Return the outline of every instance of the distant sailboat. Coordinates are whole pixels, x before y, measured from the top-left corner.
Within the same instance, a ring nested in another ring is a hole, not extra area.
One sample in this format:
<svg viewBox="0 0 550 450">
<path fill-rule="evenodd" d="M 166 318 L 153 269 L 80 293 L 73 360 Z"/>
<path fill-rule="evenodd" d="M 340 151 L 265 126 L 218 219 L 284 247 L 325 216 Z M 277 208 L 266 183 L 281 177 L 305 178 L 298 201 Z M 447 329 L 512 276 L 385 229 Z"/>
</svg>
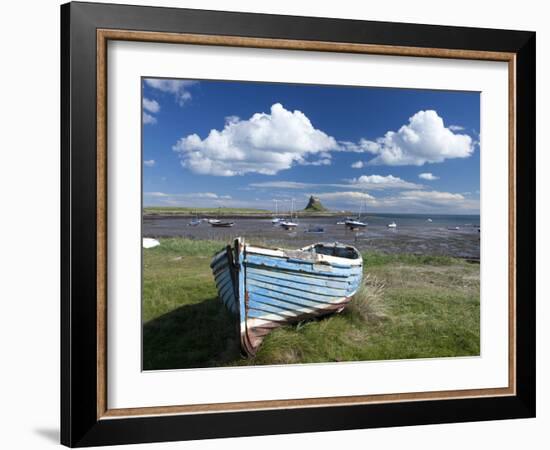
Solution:
<svg viewBox="0 0 550 450">
<path fill-rule="evenodd" d="M 397 223 L 396 225 L 395 221 L 392 222 L 387 225 L 388 228 L 397 228 Z"/>
<path fill-rule="evenodd" d="M 198 214 L 195 214 L 195 218 L 188 223 L 188 226 L 199 226 L 202 221 L 203 220 L 199 219 Z"/>
<path fill-rule="evenodd" d="M 427 222 L 432 223 L 433 221 L 430 217 L 429 219 L 428 217 Z"/>
<path fill-rule="evenodd" d="M 278 225 L 285 219 L 278 217 L 278 200 L 274 199 L 275 205 L 275 217 L 273 217 L 271 222 L 272 222 L 273 225 Z"/>
<path fill-rule="evenodd" d="M 297 221 L 293 221 L 294 201 L 294 199 L 292 199 L 289 219 L 286 219 L 279 222 L 279 225 L 285 229 L 286 230 L 290 230 L 296 228 L 298 225 Z"/>
<path fill-rule="evenodd" d="M 365 228 L 367 225 L 367 223 L 357 220 L 346 220 L 345 223 L 345 225 L 349 228 L 353 229 L 360 228 Z"/>
<path fill-rule="evenodd" d="M 219 219 L 221 210 L 220 206 L 218 209 L 218 218 L 216 219 L 212 219 L 208 220 L 208 223 L 213 227 L 230 227 L 234 226 L 235 222 L 223 221 Z"/>
<path fill-rule="evenodd" d="M 352 229 L 352 230 L 360 228 L 366 228 L 367 224 L 367 223 L 361 220 L 360 221 L 363 208 L 363 203 L 361 203 L 360 208 L 359 215 L 355 218 L 347 218 L 344 223 L 346 227 Z M 365 205 L 365 209 L 366 211 L 366 207 Z"/>
</svg>

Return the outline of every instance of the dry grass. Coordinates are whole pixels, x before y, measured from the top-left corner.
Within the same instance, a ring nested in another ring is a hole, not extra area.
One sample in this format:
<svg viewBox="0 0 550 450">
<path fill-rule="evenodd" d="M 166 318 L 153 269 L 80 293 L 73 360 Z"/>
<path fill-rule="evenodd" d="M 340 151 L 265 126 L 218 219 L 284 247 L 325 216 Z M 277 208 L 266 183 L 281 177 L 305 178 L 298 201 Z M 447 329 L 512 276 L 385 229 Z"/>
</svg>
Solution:
<svg viewBox="0 0 550 450">
<path fill-rule="evenodd" d="M 351 312 L 357 315 L 367 322 L 378 322 L 388 318 L 387 308 L 384 302 L 384 293 L 385 283 L 376 276 L 370 274 L 366 274 L 360 287 L 352 299 L 348 307 Z"/>
</svg>

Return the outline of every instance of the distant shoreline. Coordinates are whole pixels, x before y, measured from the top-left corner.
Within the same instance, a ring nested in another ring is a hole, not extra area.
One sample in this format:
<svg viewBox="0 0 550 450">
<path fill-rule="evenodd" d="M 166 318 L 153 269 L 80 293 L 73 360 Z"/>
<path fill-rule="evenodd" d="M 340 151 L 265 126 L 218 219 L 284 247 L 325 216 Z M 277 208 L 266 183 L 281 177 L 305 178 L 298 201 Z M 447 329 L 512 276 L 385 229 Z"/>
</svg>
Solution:
<svg viewBox="0 0 550 450">
<path fill-rule="evenodd" d="M 221 217 L 238 219 L 242 219 L 246 218 L 251 219 L 270 219 L 276 216 L 275 214 L 270 212 L 254 213 L 243 213 L 218 211 L 193 213 L 187 212 L 168 212 L 170 211 L 155 212 L 143 211 L 143 218 L 194 218 L 198 216 L 201 218 L 214 218 Z M 342 217 L 348 215 L 353 215 L 357 213 L 349 212 L 319 212 L 315 213 L 305 212 L 296 212 L 292 215 L 301 218 L 330 217 Z M 289 217 L 289 213 L 285 213 L 283 214 L 278 214 L 277 217 Z"/>
<path fill-rule="evenodd" d="M 224 208 L 220 209 L 200 208 L 195 209 L 187 208 L 167 208 L 145 207 L 142 214 L 144 218 L 196 218 L 197 216 L 201 218 L 214 218 L 221 217 L 239 219 L 249 218 L 266 219 L 270 219 L 274 217 L 289 217 L 289 211 L 277 213 L 266 210 L 250 210 L 234 208 Z M 431 218 L 442 217 L 455 217 L 459 216 L 470 217 L 479 217 L 481 214 L 440 214 L 418 213 L 365 212 L 361 213 L 354 211 L 306 211 L 302 210 L 291 213 L 295 216 L 302 218 L 339 217 L 337 218 L 354 217 L 360 215 L 364 217 L 372 216 L 394 218 L 415 216 Z"/>
</svg>

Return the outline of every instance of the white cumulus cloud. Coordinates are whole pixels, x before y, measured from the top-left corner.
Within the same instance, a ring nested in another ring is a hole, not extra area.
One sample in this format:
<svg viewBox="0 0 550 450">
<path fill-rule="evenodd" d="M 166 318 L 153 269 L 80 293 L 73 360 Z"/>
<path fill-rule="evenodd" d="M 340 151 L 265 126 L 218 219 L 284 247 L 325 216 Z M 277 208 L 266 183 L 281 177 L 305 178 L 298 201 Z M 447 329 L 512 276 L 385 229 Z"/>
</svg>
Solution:
<svg viewBox="0 0 550 450">
<path fill-rule="evenodd" d="M 338 144 L 334 138 L 315 128 L 305 114 L 298 110 L 288 111 L 281 103 L 276 103 L 271 106 L 270 113 L 257 113 L 247 120 L 243 120 L 236 117 L 227 120 L 222 130 L 212 129 L 208 135 L 203 139 L 195 133 L 182 138 L 172 147 L 179 154 L 183 166 L 196 173 L 223 176 L 241 175 L 248 173 L 258 173 L 268 175 L 273 175 L 296 164 L 304 164 L 323 165 L 330 164 L 330 151 L 338 148 Z"/>
<path fill-rule="evenodd" d="M 155 124 L 157 123 L 157 119 L 153 116 L 144 111 L 142 117 L 143 124 Z"/>
<path fill-rule="evenodd" d="M 290 181 L 272 181 L 251 183 L 249 186 L 255 188 L 297 189 L 324 188 L 362 189 L 369 190 L 400 189 L 422 189 L 424 186 L 406 181 L 398 177 L 391 175 L 384 176 L 375 174 L 371 175 L 363 175 L 359 177 L 345 180 L 345 183 L 309 183 Z"/>
<path fill-rule="evenodd" d="M 151 113 L 157 113 L 160 111 L 160 107 L 159 103 L 155 100 L 149 99 L 144 97 L 142 102 L 143 106 L 143 109 L 146 110 Z"/>
<path fill-rule="evenodd" d="M 191 94 L 188 89 L 191 86 L 197 82 L 190 80 L 167 79 L 153 78 L 148 78 L 144 80 L 148 86 L 161 91 L 173 94 L 176 100 L 180 106 L 183 106 L 186 102 L 192 98 Z"/>
<path fill-rule="evenodd" d="M 325 200 L 331 202 L 338 202 L 342 204 L 348 204 L 360 202 L 376 203 L 376 198 L 369 194 L 364 192 L 354 191 L 343 191 L 341 192 L 319 193 L 312 194 L 322 200 Z"/>
<path fill-rule="evenodd" d="M 306 189 L 311 187 L 318 186 L 318 184 L 297 182 L 291 181 L 270 181 L 266 182 L 250 183 L 249 185 L 250 187 L 259 188 L 266 188 L 287 189 Z"/>
<path fill-rule="evenodd" d="M 441 177 L 436 176 L 431 173 L 421 173 L 420 175 L 419 173 L 419 178 L 424 179 L 422 180 L 433 181 L 437 180 Z"/>
<path fill-rule="evenodd" d="M 147 167 L 154 167 L 156 163 L 156 161 L 152 159 L 150 160 L 145 160 L 143 164 Z"/>
<path fill-rule="evenodd" d="M 364 167 L 364 163 L 361 161 L 357 161 L 352 164 L 351 167 L 355 169 L 360 169 Z"/>
<path fill-rule="evenodd" d="M 388 131 L 384 136 L 373 141 L 362 139 L 358 145 L 361 150 L 376 155 L 368 164 L 375 165 L 388 165 L 392 166 L 407 165 L 413 165 L 420 166 L 426 163 L 438 163 L 448 159 L 469 157 L 473 153 L 475 145 L 471 137 L 465 134 L 457 134 L 445 126 L 443 119 L 433 110 L 427 110 L 418 112 L 409 118 L 409 123 L 403 126 L 397 131 Z M 350 148 L 351 151 L 357 151 L 357 149 Z"/>
<path fill-rule="evenodd" d="M 219 195 L 215 193 L 209 192 L 187 193 L 170 193 L 158 192 L 152 191 L 154 192 L 146 192 L 143 194 L 147 197 L 168 198 L 191 199 L 212 199 L 219 200 L 230 199 L 233 198 L 229 195 Z"/>
<path fill-rule="evenodd" d="M 357 178 L 353 178 L 346 181 L 355 188 L 368 189 L 394 189 L 398 188 L 403 189 L 421 189 L 422 186 L 414 183 L 408 182 L 398 177 L 391 175 L 384 176 L 375 174 L 373 175 L 363 175 Z M 346 185 L 338 185 L 342 187 Z"/>
<path fill-rule="evenodd" d="M 465 200 L 463 195 L 458 193 L 454 193 L 435 191 L 406 191 L 400 193 L 400 198 L 408 200 L 421 200 L 435 202 L 452 202 L 461 201 Z"/>
</svg>

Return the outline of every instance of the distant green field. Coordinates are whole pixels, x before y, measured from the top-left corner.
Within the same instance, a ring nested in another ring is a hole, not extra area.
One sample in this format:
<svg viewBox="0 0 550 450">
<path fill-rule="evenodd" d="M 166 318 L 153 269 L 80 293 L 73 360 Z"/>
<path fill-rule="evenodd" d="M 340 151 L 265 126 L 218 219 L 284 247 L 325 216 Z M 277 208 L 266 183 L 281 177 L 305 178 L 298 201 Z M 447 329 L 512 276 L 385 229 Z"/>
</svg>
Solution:
<svg viewBox="0 0 550 450">
<path fill-rule="evenodd" d="M 480 355 L 480 323 L 479 266 L 455 258 L 364 253 L 365 287 L 341 314 L 279 328 L 267 336 L 255 358 L 245 359 L 240 357 L 234 320 L 219 300 L 209 265 L 212 255 L 224 245 L 220 242 L 162 238 L 160 247 L 143 250 L 143 353 L 144 369 L 167 369 L 222 366 L 425 358 Z"/>
<path fill-rule="evenodd" d="M 202 208 L 180 207 L 144 207 L 143 210 L 144 214 L 183 214 L 187 215 L 192 214 L 226 215 L 243 214 L 268 214 L 272 213 L 268 210 L 248 208 Z"/>
</svg>

